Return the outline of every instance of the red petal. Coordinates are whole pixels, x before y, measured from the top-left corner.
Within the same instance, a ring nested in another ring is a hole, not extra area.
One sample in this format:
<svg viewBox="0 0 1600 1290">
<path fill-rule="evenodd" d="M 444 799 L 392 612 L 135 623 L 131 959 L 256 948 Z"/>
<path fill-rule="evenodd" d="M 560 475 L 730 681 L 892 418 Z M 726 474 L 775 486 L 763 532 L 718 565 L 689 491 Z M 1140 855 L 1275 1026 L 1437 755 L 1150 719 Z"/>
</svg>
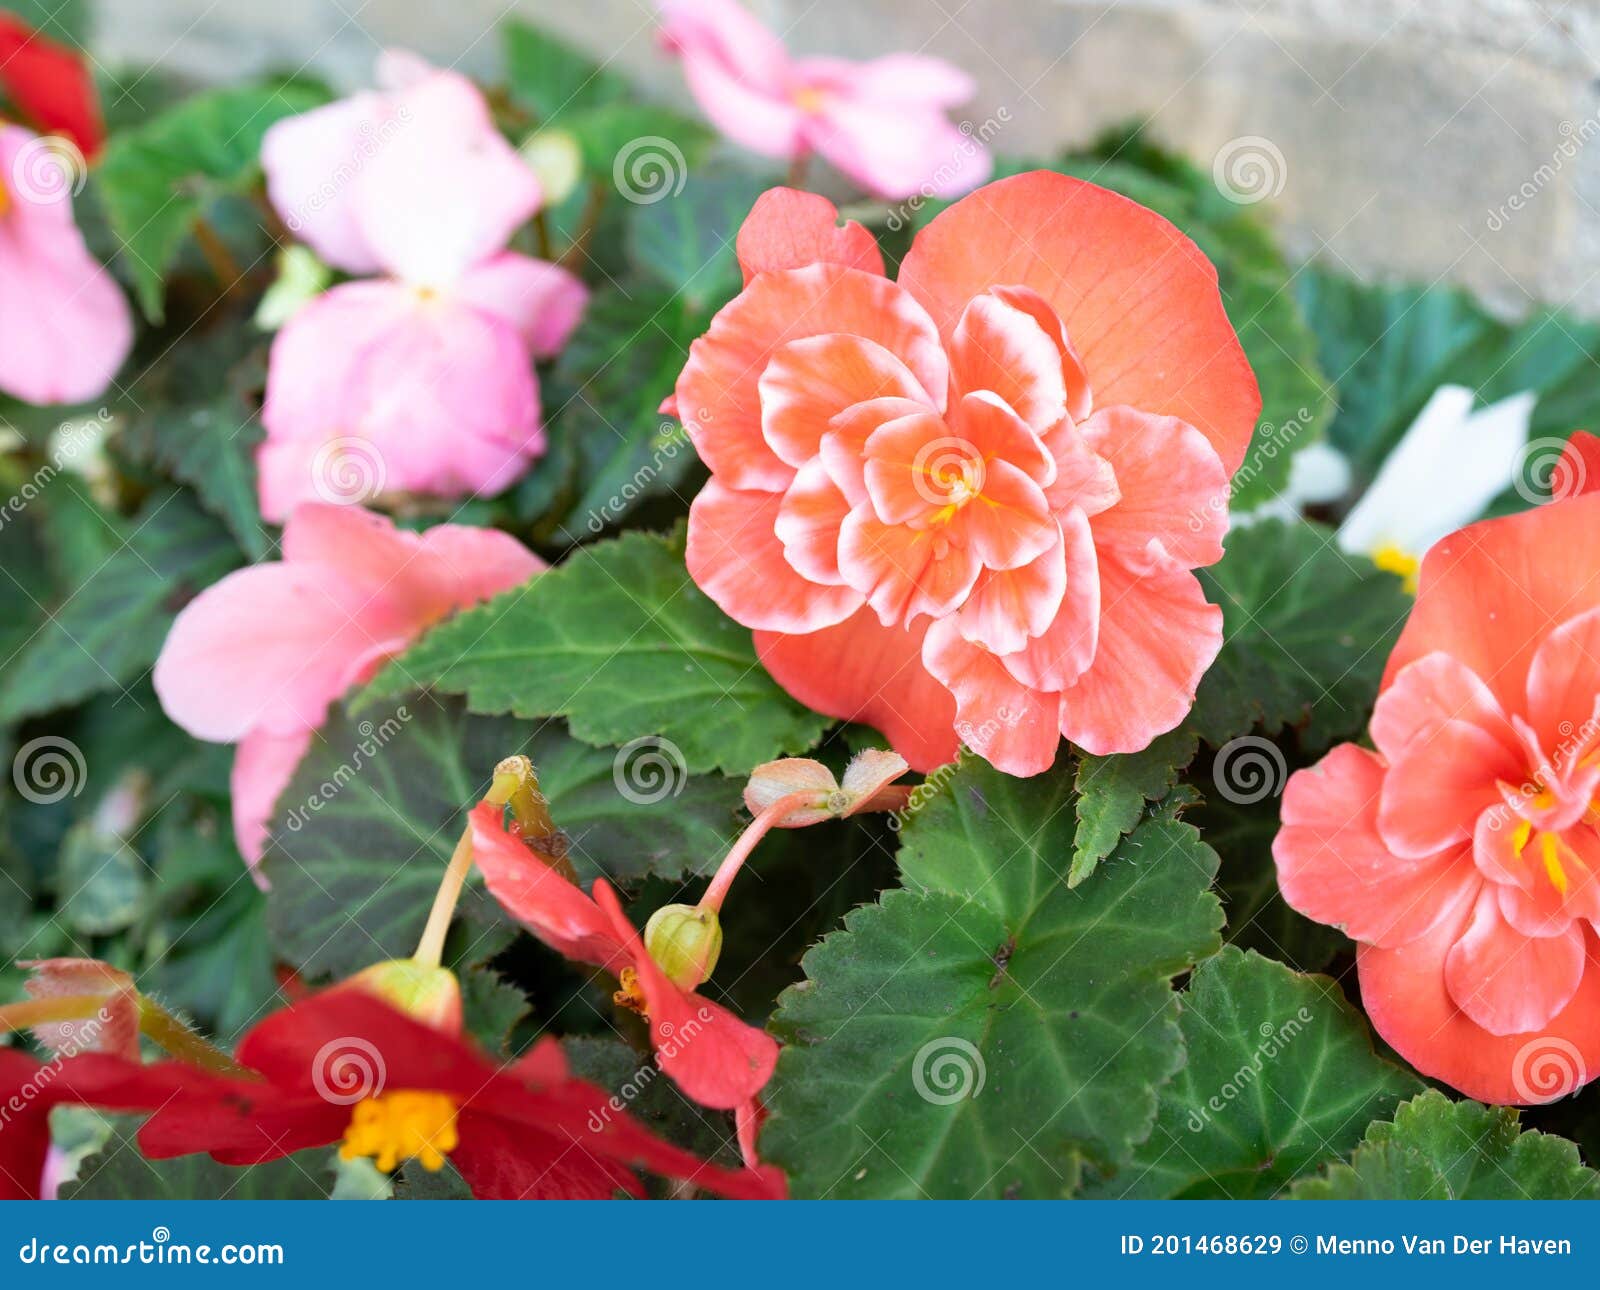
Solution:
<svg viewBox="0 0 1600 1290">
<path fill-rule="evenodd" d="M 28 124 L 45 134 L 65 134 L 87 158 L 94 158 L 104 140 L 104 129 L 93 78 L 84 60 L 74 51 L 31 29 L 16 16 L 0 11 L 0 86 Z"/>
</svg>

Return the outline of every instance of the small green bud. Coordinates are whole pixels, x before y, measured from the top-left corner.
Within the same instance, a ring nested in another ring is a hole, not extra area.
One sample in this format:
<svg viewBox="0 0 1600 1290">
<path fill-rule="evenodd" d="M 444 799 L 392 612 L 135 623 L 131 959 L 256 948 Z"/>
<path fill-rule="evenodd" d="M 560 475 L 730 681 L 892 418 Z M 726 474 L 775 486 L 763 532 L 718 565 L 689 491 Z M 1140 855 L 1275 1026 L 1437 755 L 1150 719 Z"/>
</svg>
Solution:
<svg viewBox="0 0 1600 1290">
<path fill-rule="evenodd" d="M 449 969 L 420 963 L 412 959 L 398 959 L 379 963 L 360 971 L 345 983 L 363 989 L 425 1024 L 450 1034 L 459 1034 L 462 1028 L 462 1003 L 459 982 Z"/>
<path fill-rule="evenodd" d="M 656 910 L 646 924 L 644 938 L 647 951 L 664 973 L 681 989 L 692 990 L 709 978 L 721 953 L 723 935 L 716 911 L 687 905 L 671 904 Z"/>
<path fill-rule="evenodd" d="M 537 131 L 524 142 L 519 150 L 524 161 L 538 175 L 546 206 L 558 205 L 574 191 L 582 178 L 583 160 L 580 144 L 575 136 L 565 129 L 549 128 Z"/>
</svg>

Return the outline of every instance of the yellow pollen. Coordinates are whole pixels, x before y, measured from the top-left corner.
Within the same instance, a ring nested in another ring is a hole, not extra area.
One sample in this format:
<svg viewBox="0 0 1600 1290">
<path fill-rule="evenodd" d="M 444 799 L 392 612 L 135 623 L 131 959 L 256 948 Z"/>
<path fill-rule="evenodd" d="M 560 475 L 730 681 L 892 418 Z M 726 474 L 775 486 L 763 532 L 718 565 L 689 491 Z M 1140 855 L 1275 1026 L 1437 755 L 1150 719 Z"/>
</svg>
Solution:
<svg viewBox="0 0 1600 1290">
<path fill-rule="evenodd" d="M 1545 870 L 1552 884 L 1561 896 L 1565 898 L 1568 888 L 1568 880 L 1559 858 L 1559 839 L 1551 833 L 1540 833 L 1540 847 Z"/>
<path fill-rule="evenodd" d="M 3 179 L 0 179 L 0 219 L 8 214 L 12 207 L 13 201 L 9 191 L 4 183 Z"/>
<path fill-rule="evenodd" d="M 1395 544 L 1390 543 L 1382 546 L 1372 553 L 1373 563 L 1381 570 L 1398 575 L 1403 579 L 1404 590 L 1413 595 L 1417 593 L 1420 562 L 1418 558 L 1405 552 Z"/>
<path fill-rule="evenodd" d="M 1513 832 L 1513 847 L 1514 853 L 1517 858 L 1521 857 L 1530 839 L 1532 828 L 1531 823 L 1525 820 L 1519 820 Z"/>
<path fill-rule="evenodd" d="M 793 92 L 792 101 L 800 111 L 810 114 L 819 113 L 827 106 L 829 96 L 826 90 L 810 86 L 803 86 Z"/>
<path fill-rule="evenodd" d="M 641 1016 L 646 1016 L 645 997 L 639 984 L 637 971 L 631 967 L 624 967 L 619 975 L 619 989 L 613 993 L 613 1001 L 619 1006 L 635 1012 Z"/>
<path fill-rule="evenodd" d="M 441 1169 L 448 1154 L 458 1146 L 457 1103 L 447 1095 L 438 1092 L 403 1090 L 368 1097 L 355 1105 L 339 1153 L 343 1160 L 372 1156 L 379 1170 L 392 1171 L 409 1159 L 418 1159 L 430 1172 Z"/>
</svg>

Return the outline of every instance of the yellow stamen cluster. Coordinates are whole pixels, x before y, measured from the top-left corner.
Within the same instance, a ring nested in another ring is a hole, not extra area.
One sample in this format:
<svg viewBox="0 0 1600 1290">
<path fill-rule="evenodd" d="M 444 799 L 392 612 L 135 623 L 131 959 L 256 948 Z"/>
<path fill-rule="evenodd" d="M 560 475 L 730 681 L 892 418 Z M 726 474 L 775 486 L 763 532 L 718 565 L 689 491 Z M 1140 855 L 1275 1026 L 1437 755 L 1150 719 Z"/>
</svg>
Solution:
<svg viewBox="0 0 1600 1290">
<path fill-rule="evenodd" d="M 810 86 L 804 86 L 795 90 L 791 96 L 794 104 L 802 112 L 812 114 L 821 112 L 828 104 L 829 96 L 826 90 Z"/>
<path fill-rule="evenodd" d="M 1373 563 L 1381 570 L 1400 576 L 1403 580 L 1404 589 L 1411 594 L 1416 594 L 1418 587 L 1418 575 L 1421 561 L 1416 557 L 1407 553 L 1394 544 L 1386 544 L 1372 553 Z"/>
<path fill-rule="evenodd" d="M 392 1171 L 408 1160 L 417 1159 L 428 1171 L 440 1170 L 448 1154 L 458 1146 L 457 1103 L 446 1094 L 428 1091 L 400 1090 L 369 1097 L 356 1104 L 338 1154 L 346 1160 L 372 1156 L 379 1170 Z"/>
<path fill-rule="evenodd" d="M 10 193 L 2 179 L 0 182 L 0 219 L 8 214 L 12 206 L 12 199 Z"/>
<path fill-rule="evenodd" d="M 646 1016 L 646 1006 L 644 992 L 639 983 L 637 971 L 631 967 L 624 967 L 619 975 L 619 989 L 613 993 L 613 1000 L 618 1006 L 629 1009 L 641 1016 Z"/>
</svg>

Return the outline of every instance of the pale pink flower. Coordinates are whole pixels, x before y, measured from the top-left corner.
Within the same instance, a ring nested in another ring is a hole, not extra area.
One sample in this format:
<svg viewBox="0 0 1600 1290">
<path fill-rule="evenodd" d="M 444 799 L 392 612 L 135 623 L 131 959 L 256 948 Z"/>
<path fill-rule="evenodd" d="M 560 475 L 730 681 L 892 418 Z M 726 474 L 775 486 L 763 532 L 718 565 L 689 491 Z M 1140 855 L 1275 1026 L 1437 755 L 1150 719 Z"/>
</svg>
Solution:
<svg viewBox="0 0 1600 1290">
<path fill-rule="evenodd" d="M 62 154 L 58 141 L 42 139 L 20 126 L 0 124 L 0 390 L 33 404 L 81 403 L 102 394 L 130 351 L 134 329 L 126 300 L 107 271 L 90 254 L 73 217 L 73 159 Z"/>
<path fill-rule="evenodd" d="M 353 685 L 361 684 L 429 627 L 452 613 L 521 583 L 546 566 L 507 533 L 445 524 L 419 534 L 398 530 L 390 520 L 357 507 L 307 502 L 295 509 L 282 533 L 282 561 L 239 570 L 204 591 L 179 614 L 154 669 L 155 688 L 168 717 L 197 738 L 237 744 L 232 780 L 235 834 L 241 852 L 253 867 L 262 855 L 270 812 L 331 704 Z"/>
<path fill-rule="evenodd" d="M 391 51 L 378 62 L 380 88 L 277 123 L 263 140 L 262 157 L 272 201 L 290 228 L 333 266 L 354 274 L 382 274 L 379 279 L 338 285 L 295 314 L 273 344 L 263 420 L 269 435 L 259 454 L 261 506 L 266 519 L 280 522 L 299 501 L 403 493 L 449 497 L 500 492 L 545 450 L 534 360 L 557 353 L 581 317 L 587 292 L 578 279 L 559 266 L 504 249 L 511 235 L 542 203 L 538 179 L 496 129 L 481 93 L 465 78 Z"/>
<path fill-rule="evenodd" d="M 792 58 L 780 40 L 733 0 L 661 0 L 663 45 L 681 58 L 691 92 L 716 127 L 731 140 L 763 155 L 792 161 L 815 152 L 869 192 L 893 201 L 913 196 L 957 196 L 987 179 L 993 164 L 983 144 L 950 122 L 946 111 L 972 98 L 976 87 L 965 73 L 940 59 L 902 52 L 864 62 L 822 57 Z"/>
</svg>

